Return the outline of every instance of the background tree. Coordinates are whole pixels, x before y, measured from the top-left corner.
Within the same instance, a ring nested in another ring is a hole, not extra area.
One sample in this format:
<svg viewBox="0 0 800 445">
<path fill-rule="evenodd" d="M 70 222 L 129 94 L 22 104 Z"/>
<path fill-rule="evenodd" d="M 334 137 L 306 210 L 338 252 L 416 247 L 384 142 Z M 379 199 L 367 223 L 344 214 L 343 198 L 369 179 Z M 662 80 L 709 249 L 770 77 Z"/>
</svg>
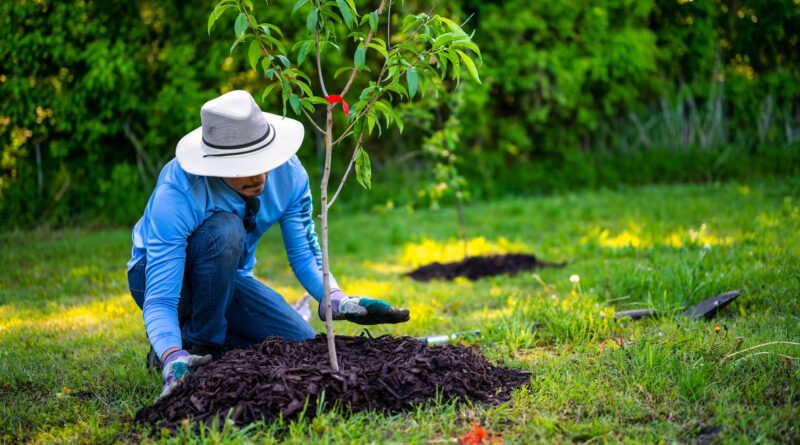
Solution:
<svg viewBox="0 0 800 445">
<path fill-rule="evenodd" d="M 467 189 L 468 180 L 459 173 L 460 153 L 459 147 L 460 143 L 459 133 L 461 126 L 458 116 L 459 110 L 463 103 L 463 89 L 459 88 L 448 97 L 444 106 L 436 107 L 432 120 L 435 120 L 435 129 L 425 140 L 423 146 L 425 151 L 434 161 L 432 181 L 427 182 L 424 188 L 419 191 L 430 200 L 432 207 L 438 207 L 441 199 L 449 195 L 454 199 L 459 233 L 463 248 L 463 259 L 468 258 L 468 243 L 466 223 L 464 213 L 464 203 L 469 199 L 470 195 Z"/>
</svg>

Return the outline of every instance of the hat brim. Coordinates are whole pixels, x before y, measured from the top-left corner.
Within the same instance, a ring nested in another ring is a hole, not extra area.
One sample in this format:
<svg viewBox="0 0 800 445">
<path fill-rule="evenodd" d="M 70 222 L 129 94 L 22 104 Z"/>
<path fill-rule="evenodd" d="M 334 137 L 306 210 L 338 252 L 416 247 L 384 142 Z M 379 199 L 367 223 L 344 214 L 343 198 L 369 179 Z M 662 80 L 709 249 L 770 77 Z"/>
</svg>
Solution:
<svg viewBox="0 0 800 445">
<path fill-rule="evenodd" d="M 305 133 L 304 127 L 299 121 L 270 113 L 262 112 L 268 123 L 272 125 L 276 133 L 274 141 L 264 148 L 255 152 L 223 157 L 208 156 L 202 147 L 202 127 L 197 128 L 182 138 L 178 143 L 176 149 L 176 157 L 179 164 L 186 172 L 197 175 L 229 178 L 255 176 L 273 170 L 291 159 L 301 146 Z"/>
</svg>

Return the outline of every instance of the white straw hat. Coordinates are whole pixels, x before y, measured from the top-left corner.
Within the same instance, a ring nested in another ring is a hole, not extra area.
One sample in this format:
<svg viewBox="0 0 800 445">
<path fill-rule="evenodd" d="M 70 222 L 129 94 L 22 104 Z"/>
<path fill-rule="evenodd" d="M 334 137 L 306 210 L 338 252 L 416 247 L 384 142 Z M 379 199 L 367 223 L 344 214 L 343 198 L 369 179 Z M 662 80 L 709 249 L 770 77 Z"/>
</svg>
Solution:
<svg viewBox="0 0 800 445">
<path fill-rule="evenodd" d="M 176 157 L 181 167 L 189 173 L 203 176 L 226 177 L 230 178 L 254 176 L 274 169 L 286 162 L 298 151 L 305 133 L 303 126 L 299 121 L 270 113 L 262 112 L 250 94 L 237 89 L 205 103 L 201 109 L 201 126 L 183 137 L 179 142 L 176 149 Z"/>
</svg>

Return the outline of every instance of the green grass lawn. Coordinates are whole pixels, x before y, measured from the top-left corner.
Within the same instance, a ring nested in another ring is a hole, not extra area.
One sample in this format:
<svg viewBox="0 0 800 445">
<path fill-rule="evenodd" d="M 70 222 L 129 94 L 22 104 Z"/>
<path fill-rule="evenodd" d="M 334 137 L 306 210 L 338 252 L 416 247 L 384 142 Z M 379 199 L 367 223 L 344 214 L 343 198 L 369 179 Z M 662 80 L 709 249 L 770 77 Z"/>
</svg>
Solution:
<svg viewBox="0 0 800 445">
<path fill-rule="evenodd" d="M 510 443 L 553 442 L 690 442 L 715 435 L 724 442 L 800 442 L 800 227 L 800 181 L 780 180 L 752 185 L 661 186 L 472 204 L 467 208 L 471 254 L 518 251 L 534 253 L 547 261 L 568 261 L 568 266 L 473 282 L 415 283 L 401 273 L 428 261 L 458 259 L 460 251 L 454 212 L 397 209 L 335 216 L 331 229 L 333 271 L 347 292 L 385 298 L 412 311 L 412 321 L 401 326 L 371 328 L 372 334 L 423 335 L 482 329 L 477 345 L 495 363 L 532 371 L 531 386 L 516 391 L 511 402 L 497 407 L 457 405 L 442 401 L 399 414 L 333 412 L 293 423 L 258 424 L 246 433 L 227 426 L 223 431 L 170 437 L 158 431 L 151 434 L 131 421 L 137 409 L 152 402 L 160 390 L 160 375 L 144 368 L 147 345 L 141 314 L 128 294 L 125 266 L 130 250 L 130 230 L 38 231 L 1 235 L 0 251 L 0 441 L 95 443 L 117 441 L 276 443 L 453 443 L 476 422 Z M 288 267 L 276 227 L 260 244 L 256 274 L 294 302 L 304 293 Z M 713 321 L 694 322 L 680 317 L 684 306 L 735 288 L 747 292 Z M 612 322 L 598 314 L 651 306 L 667 314 L 660 319 Z M 339 334 L 360 334 L 358 325 L 338 324 Z"/>
</svg>

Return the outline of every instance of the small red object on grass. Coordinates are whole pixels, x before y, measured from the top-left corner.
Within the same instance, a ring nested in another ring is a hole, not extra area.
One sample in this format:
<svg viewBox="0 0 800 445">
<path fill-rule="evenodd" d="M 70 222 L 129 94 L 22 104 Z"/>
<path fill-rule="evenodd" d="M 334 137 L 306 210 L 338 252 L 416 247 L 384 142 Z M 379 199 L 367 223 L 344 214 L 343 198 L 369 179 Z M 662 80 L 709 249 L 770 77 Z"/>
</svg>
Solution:
<svg viewBox="0 0 800 445">
<path fill-rule="evenodd" d="M 342 96 L 338 95 L 329 95 L 324 98 L 330 103 L 333 104 L 341 102 L 345 115 L 349 115 L 349 106 Z"/>
<path fill-rule="evenodd" d="M 495 436 L 484 428 L 473 422 L 472 424 L 471 431 L 458 437 L 458 445 L 483 445 L 488 444 L 501 445 L 504 443 L 503 438 L 499 436 Z"/>
</svg>

